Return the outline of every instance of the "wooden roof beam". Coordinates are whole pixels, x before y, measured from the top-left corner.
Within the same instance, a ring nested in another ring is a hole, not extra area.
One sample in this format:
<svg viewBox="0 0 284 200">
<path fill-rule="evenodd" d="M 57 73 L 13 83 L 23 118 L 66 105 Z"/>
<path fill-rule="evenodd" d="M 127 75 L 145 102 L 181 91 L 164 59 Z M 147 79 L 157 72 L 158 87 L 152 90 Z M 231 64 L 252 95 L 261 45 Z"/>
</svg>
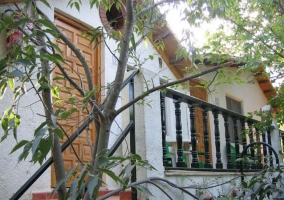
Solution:
<svg viewBox="0 0 284 200">
<path fill-rule="evenodd" d="M 258 84 L 266 84 L 271 82 L 267 79 L 268 80 L 260 80 L 259 79 Z"/>
<path fill-rule="evenodd" d="M 161 40 L 162 39 L 163 40 L 170 36 L 171 32 L 169 31 L 164 31 L 158 34 L 155 34 L 153 38 L 153 41 Z"/>
<path fill-rule="evenodd" d="M 270 93 L 274 93 L 276 91 L 272 89 L 268 89 L 270 90 L 264 90 L 262 91 L 266 94 Z"/>
<path fill-rule="evenodd" d="M 169 60 L 169 62 L 172 66 L 173 65 L 177 63 L 182 61 L 183 60 L 185 59 L 183 57 L 179 57 L 177 60 L 175 56 L 171 56 Z"/>
</svg>

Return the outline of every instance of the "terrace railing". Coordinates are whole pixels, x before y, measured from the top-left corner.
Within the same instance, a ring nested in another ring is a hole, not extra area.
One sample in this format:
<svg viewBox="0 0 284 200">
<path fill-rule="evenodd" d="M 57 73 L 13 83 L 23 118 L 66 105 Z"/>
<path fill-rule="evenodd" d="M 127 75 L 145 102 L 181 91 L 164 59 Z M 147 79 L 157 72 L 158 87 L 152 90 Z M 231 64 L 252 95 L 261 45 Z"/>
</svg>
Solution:
<svg viewBox="0 0 284 200">
<path fill-rule="evenodd" d="M 112 156 L 115 152 L 122 142 L 127 136 L 130 132 L 130 152 L 134 154 L 136 153 L 135 146 L 135 128 L 134 109 L 135 111 L 134 105 L 133 105 L 129 107 L 130 120 L 124 131 L 123 130 L 117 140 L 109 150 L 107 156 Z M 23 184 L 21 188 L 16 191 L 14 195 L 9 199 L 11 200 L 16 200 L 20 198 L 33 184 L 51 165 L 53 162 L 53 157 L 50 157 L 50 158 L 46 160 L 44 164 Z M 91 115 L 69 138 L 61 147 L 61 151 L 64 152 L 72 143 L 83 131 L 89 124 L 93 122 L 94 118 Z M 131 101 L 134 97 L 134 77 L 138 74 L 139 70 L 134 70 L 131 74 L 123 83 L 120 90 L 121 92 L 128 84 L 129 86 L 129 101 Z M 136 180 L 136 168 L 134 168 L 132 172 L 131 181 L 131 182 L 135 182 Z M 133 192 L 132 196 L 132 200 L 136 200 L 137 199 L 137 195 L 136 188 L 131 188 Z M 103 107 L 100 108 L 103 109 Z"/>
<path fill-rule="evenodd" d="M 167 93 L 160 93 L 161 109 L 162 137 L 163 157 L 163 163 L 166 169 L 201 170 L 235 170 L 240 169 L 240 164 L 239 159 L 243 149 L 246 149 L 246 146 L 254 142 L 261 142 L 271 145 L 271 139 L 270 130 L 260 132 L 255 124 L 260 122 L 256 120 L 249 119 L 245 116 L 187 95 L 173 90 L 167 90 Z M 272 159 L 265 159 L 270 155 L 272 155 L 272 149 L 267 149 L 266 145 L 261 144 L 256 147 L 248 149 L 244 152 L 244 156 L 255 162 L 245 162 L 243 168 L 249 170 L 261 169 L 265 163 L 273 165 Z M 168 121 L 166 118 L 166 110 L 169 106 L 165 106 L 167 97 L 173 100 L 175 117 L 176 139 L 175 160 L 170 160 L 169 155 L 168 144 L 166 140 L 166 129 Z M 186 151 L 191 153 L 189 154 L 190 164 L 187 166 L 185 162 L 184 146 L 182 128 L 182 121 L 185 119 L 181 119 L 181 112 L 185 110 L 181 108 L 181 103 L 185 103 L 189 111 L 189 116 L 184 120 L 188 120 L 190 124 L 190 148 Z M 196 128 L 195 110 L 197 107 L 201 108 L 203 121 L 203 133 L 197 133 L 202 135 L 204 143 L 204 149 L 202 154 L 205 158 L 203 165 L 200 165 L 198 158 L 200 154 L 197 150 L 197 137 Z M 210 149 L 209 142 L 209 128 L 213 126 L 214 132 L 213 136 L 215 142 Z M 233 134 L 230 134 L 229 124 L 229 120 L 232 120 Z M 226 150 L 226 156 L 222 155 L 221 149 L 225 146 Z M 232 145 L 230 141 L 234 140 L 234 145 L 235 152 L 231 152 Z M 213 120 L 209 126 L 209 122 L 208 117 L 211 113 Z M 240 133 L 245 133 L 245 136 L 240 137 Z M 225 141 L 220 142 L 220 138 L 225 138 Z M 212 163 L 211 155 L 214 159 L 215 163 Z M 219 123 L 221 118 L 224 123 L 222 124 Z M 230 138 L 230 135 L 234 135 L 234 138 Z M 221 147 L 221 143 L 226 144 Z M 226 158 L 226 162 L 224 159 L 221 158 Z"/>
</svg>

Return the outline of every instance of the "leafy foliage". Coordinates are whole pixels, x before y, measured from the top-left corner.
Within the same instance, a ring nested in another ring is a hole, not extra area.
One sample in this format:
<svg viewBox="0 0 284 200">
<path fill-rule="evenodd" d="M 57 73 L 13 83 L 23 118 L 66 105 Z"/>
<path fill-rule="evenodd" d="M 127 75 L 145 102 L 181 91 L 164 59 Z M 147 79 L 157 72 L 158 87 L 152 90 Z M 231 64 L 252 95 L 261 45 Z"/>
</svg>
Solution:
<svg viewBox="0 0 284 200">
<path fill-rule="evenodd" d="M 42 164 L 49 152 L 54 149 L 56 138 L 65 139 L 65 132 L 60 126 L 60 120 L 71 120 L 74 114 L 78 112 L 86 112 L 94 117 L 97 130 L 98 143 L 104 145 L 92 147 L 93 155 L 97 155 L 91 163 L 78 163 L 77 167 L 68 171 L 64 177 L 58 182 L 54 192 L 59 191 L 63 188 L 72 176 L 73 180 L 65 198 L 78 199 L 87 191 L 90 196 L 97 195 L 99 186 L 102 182 L 101 175 L 106 174 L 125 189 L 130 182 L 131 171 L 137 167 L 154 168 L 136 154 L 123 157 L 116 156 L 106 157 L 106 150 L 102 151 L 108 144 L 110 129 L 116 115 L 116 103 L 119 97 L 118 93 L 123 81 L 129 58 L 134 62 L 134 66 L 140 68 L 148 59 L 153 60 L 155 56 L 151 55 L 142 61 L 137 54 L 139 44 L 148 36 L 165 24 L 164 16 L 156 9 L 158 5 L 153 5 L 154 1 L 135 1 L 134 10 L 129 10 L 134 16 L 132 22 L 130 13 L 126 22 L 125 32 L 112 28 L 107 31 L 100 26 L 86 31 L 82 35 L 89 37 L 94 49 L 98 48 L 101 43 L 116 38 L 117 47 L 113 55 L 118 61 L 116 79 L 109 86 L 109 92 L 104 103 L 100 105 L 96 98 L 102 87 L 94 84 L 88 79 L 88 89 L 84 88 L 83 84 L 74 84 L 68 74 L 51 78 L 51 73 L 58 68 L 65 73 L 69 66 L 65 60 L 62 51 L 53 40 L 68 43 L 68 38 L 64 42 L 64 36 L 48 18 L 38 10 L 34 1 L 24 0 L 26 7 L 20 8 L 5 15 L 0 19 L 0 33 L 5 33 L 9 36 L 16 33 L 20 36 L 18 41 L 8 45 L 7 55 L 0 59 L 0 100 L 7 97 L 6 93 L 9 89 L 13 95 L 10 107 L 6 109 L 1 119 L 1 124 L 4 134 L 0 139 L 2 143 L 11 133 L 17 142 L 11 152 L 22 150 L 18 160 L 21 161 L 26 159 L 31 152 L 32 162 Z M 281 1 L 250 0 L 246 1 L 220 0 L 193 0 L 187 1 L 188 5 L 184 11 L 186 15 L 186 19 L 190 24 L 199 25 L 203 22 L 218 18 L 228 22 L 228 27 L 223 24 L 219 27 L 219 32 L 210 36 L 209 43 L 204 48 L 196 49 L 192 47 L 188 50 L 180 46 L 176 53 L 176 59 L 190 57 L 193 62 L 198 61 L 202 63 L 206 61 L 219 65 L 230 59 L 236 60 L 237 63 L 245 63 L 240 69 L 254 70 L 260 67 L 268 67 L 267 73 L 272 72 L 277 75 L 270 75 L 273 79 L 282 78 L 283 58 L 283 10 Z M 32 90 L 36 95 L 36 101 L 40 101 L 47 112 L 43 119 L 44 122 L 37 127 L 31 140 L 24 139 L 18 142 L 17 130 L 20 124 L 21 117 L 18 112 L 17 107 L 22 96 Z M 217 83 L 214 83 L 214 88 L 223 83 L 241 83 L 245 82 L 228 71 L 221 69 L 216 74 Z M 114 7 L 118 9 L 123 8 L 122 1 L 90 0 L 90 8 L 103 6 L 107 12 Z M 275 183 L 270 181 L 260 183 L 252 193 L 274 194 L 268 183 Z M 283 106 L 283 88 L 279 87 L 279 96 L 272 98 L 271 103 L 276 106 Z M 83 1 L 79 0 L 69 0 L 68 6 L 79 11 Z M 165 51 L 165 43 L 159 38 L 152 43 L 158 50 Z M 66 99 L 61 98 L 60 92 L 71 92 L 76 90 L 81 96 L 71 95 Z M 243 188 L 249 189 L 257 184 L 261 179 L 255 178 Z M 82 65 L 84 65 L 84 56 L 80 51 L 73 48 Z M 141 95 L 140 104 L 150 106 L 149 102 L 142 99 L 150 93 L 146 91 Z M 47 98 L 56 100 L 48 109 L 47 99 L 41 99 L 44 94 L 50 94 Z M 140 185 L 135 185 L 137 189 L 147 194 L 152 195 L 148 189 Z M 122 171 L 116 175 L 112 169 L 123 165 Z M 69 85 L 65 87 L 60 87 L 59 81 L 69 81 Z M 277 116 L 281 123 L 284 118 L 283 109 Z M 32 16 L 26 15 L 28 7 L 32 6 Z M 208 89 L 213 80 L 201 84 Z M 87 63 L 84 72 L 86 77 L 90 71 Z M 188 73 L 195 69 L 190 66 L 183 70 Z M 154 85 L 145 80 L 147 90 Z M 46 0 L 40 0 L 47 7 L 51 7 Z M 273 178 L 282 178 L 280 174 L 273 174 Z M 266 176 L 271 171 L 267 170 L 260 175 Z M 179 83 L 170 87 L 177 88 Z M 72 49 L 72 44 L 67 45 Z M 196 74 L 201 73 L 195 70 Z"/>
<path fill-rule="evenodd" d="M 150 165 L 141 159 L 140 155 L 131 155 L 123 157 L 121 156 L 116 156 L 106 157 L 107 150 L 103 150 L 105 151 L 100 152 L 96 158 L 99 165 L 98 169 L 101 173 L 105 174 L 111 178 L 117 183 L 121 185 L 124 191 L 127 185 L 129 184 L 131 180 L 132 170 L 136 167 L 140 167 L 148 169 L 155 169 Z M 53 193 L 55 193 L 59 188 L 61 184 L 65 183 L 72 178 L 72 183 L 70 188 L 67 193 L 66 199 L 70 197 L 73 199 L 82 198 L 87 191 L 90 196 L 97 196 L 98 194 L 97 186 L 103 183 L 103 181 L 99 175 L 92 175 L 93 168 L 94 169 L 92 165 L 88 163 L 84 164 L 79 162 L 76 167 L 69 170 L 65 177 L 57 184 L 56 188 L 54 188 Z M 134 186 L 138 189 L 147 194 L 151 194 L 151 192 L 146 188 L 142 186 Z M 118 176 L 113 171 L 114 167 L 122 166 L 122 170 Z M 82 170 L 77 170 L 80 168 Z"/>
<path fill-rule="evenodd" d="M 243 189 L 243 193 L 240 193 L 240 198 L 246 199 L 250 198 L 262 200 L 262 199 L 271 198 L 276 199 L 279 195 L 284 193 L 283 170 L 283 166 L 278 166 L 276 167 L 266 167 L 262 172 L 255 175 L 251 178 L 247 179 L 242 183 Z"/>
</svg>

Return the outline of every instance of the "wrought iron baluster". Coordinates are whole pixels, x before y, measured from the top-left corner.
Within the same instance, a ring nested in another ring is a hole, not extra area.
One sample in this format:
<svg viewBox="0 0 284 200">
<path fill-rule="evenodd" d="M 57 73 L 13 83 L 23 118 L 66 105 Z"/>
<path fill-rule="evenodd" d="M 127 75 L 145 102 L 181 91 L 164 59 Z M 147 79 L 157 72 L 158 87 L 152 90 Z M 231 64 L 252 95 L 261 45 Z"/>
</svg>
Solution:
<svg viewBox="0 0 284 200">
<path fill-rule="evenodd" d="M 160 94 L 160 98 L 161 114 L 161 119 L 162 135 L 162 142 L 163 158 L 163 166 L 171 166 L 167 159 L 166 152 L 167 154 L 166 143 L 166 126 L 165 109 L 165 94 L 161 92 Z"/>
<path fill-rule="evenodd" d="M 210 156 L 209 147 L 209 143 L 208 126 L 208 108 L 206 107 L 202 107 L 203 123 L 204 142 L 205 152 L 205 162 L 204 167 L 207 168 L 212 168 L 212 166 L 210 162 Z"/>
<path fill-rule="evenodd" d="M 270 163 L 269 161 L 271 167 L 272 165 L 273 167 L 273 164 L 272 151 L 273 150 L 269 149 L 269 157 L 270 155 L 269 159 Z M 267 133 L 268 144 L 271 145 L 271 134 L 269 129 L 268 128 Z"/>
<path fill-rule="evenodd" d="M 238 160 L 240 158 L 239 143 L 238 128 L 237 118 L 235 117 L 233 117 L 233 126 L 235 141 L 236 158 Z M 236 161 L 236 168 L 239 169 L 240 167 L 240 162 L 238 161 Z"/>
<path fill-rule="evenodd" d="M 221 169 L 223 168 L 223 164 L 221 160 L 220 143 L 220 139 L 219 122 L 219 118 L 218 120 L 219 115 L 219 111 L 217 109 L 213 109 L 212 112 L 213 112 L 214 122 L 215 136 L 215 140 L 216 156 L 216 167 L 217 169 Z"/>
<path fill-rule="evenodd" d="M 257 161 L 256 168 L 258 169 L 262 169 L 263 165 L 262 167 L 261 158 L 261 145 L 257 145 Z M 257 143 L 258 142 L 260 142 L 260 133 L 258 128 L 255 128 L 256 134 Z"/>
<path fill-rule="evenodd" d="M 264 160 L 264 164 L 267 164 L 267 158 L 266 160 L 267 152 L 267 147 L 264 145 L 262 145 L 263 147 Z M 262 134 L 262 142 L 266 143 L 266 134 L 264 133 L 266 133 L 263 129 Z"/>
<path fill-rule="evenodd" d="M 243 149 L 245 149 L 247 145 L 246 130 L 245 123 L 245 119 L 243 118 L 241 119 L 240 120 L 241 126 L 241 130 L 242 130 L 241 134 Z M 245 169 L 248 168 L 248 162 L 245 161 L 244 163 L 244 167 Z M 245 158 L 246 157 L 247 157 L 247 151 L 243 153 Z"/>
<path fill-rule="evenodd" d="M 199 163 L 198 163 L 196 147 L 197 145 L 196 129 L 195 120 L 195 107 L 194 102 L 188 102 L 188 105 L 190 113 L 190 124 L 191 136 L 192 154 L 192 160 L 191 167 L 194 168 L 199 168 Z"/>
<path fill-rule="evenodd" d="M 226 145 L 227 161 L 227 169 L 233 169 L 234 167 L 232 162 L 231 147 L 230 141 L 229 126 L 228 115 L 225 113 L 223 113 L 224 123 L 225 131 Z"/>
<path fill-rule="evenodd" d="M 182 129 L 181 116 L 181 112 L 180 105 L 181 107 L 181 102 L 179 97 L 174 97 L 175 110 L 176 122 L 176 132 L 177 150 L 177 161 L 176 166 L 179 167 L 185 167 L 185 161 L 184 163 L 182 155 L 183 157 L 182 138 Z"/>
<path fill-rule="evenodd" d="M 250 121 L 248 122 L 249 130 L 249 137 L 250 143 L 253 143 L 254 141 L 253 135 L 253 131 L 252 122 Z M 254 148 L 252 148 L 250 149 L 251 153 L 251 158 L 249 159 L 252 159 L 254 161 L 255 157 L 255 153 Z M 252 162 L 251 167 L 252 169 L 256 169 L 256 167 L 255 163 L 256 162 Z"/>
</svg>

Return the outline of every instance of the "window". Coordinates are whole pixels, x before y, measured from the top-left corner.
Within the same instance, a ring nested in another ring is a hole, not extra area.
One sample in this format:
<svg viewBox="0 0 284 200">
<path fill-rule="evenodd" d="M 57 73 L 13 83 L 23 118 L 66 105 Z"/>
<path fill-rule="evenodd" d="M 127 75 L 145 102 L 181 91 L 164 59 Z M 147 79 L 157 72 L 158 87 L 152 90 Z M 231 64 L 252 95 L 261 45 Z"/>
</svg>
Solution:
<svg viewBox="0 0 284 200">
<path fill-rule="evenodd" d="M 158 58 L 159 64 L 159 68 L 163 68 L 163 62 L 161 57 Z"/>
</svg>

